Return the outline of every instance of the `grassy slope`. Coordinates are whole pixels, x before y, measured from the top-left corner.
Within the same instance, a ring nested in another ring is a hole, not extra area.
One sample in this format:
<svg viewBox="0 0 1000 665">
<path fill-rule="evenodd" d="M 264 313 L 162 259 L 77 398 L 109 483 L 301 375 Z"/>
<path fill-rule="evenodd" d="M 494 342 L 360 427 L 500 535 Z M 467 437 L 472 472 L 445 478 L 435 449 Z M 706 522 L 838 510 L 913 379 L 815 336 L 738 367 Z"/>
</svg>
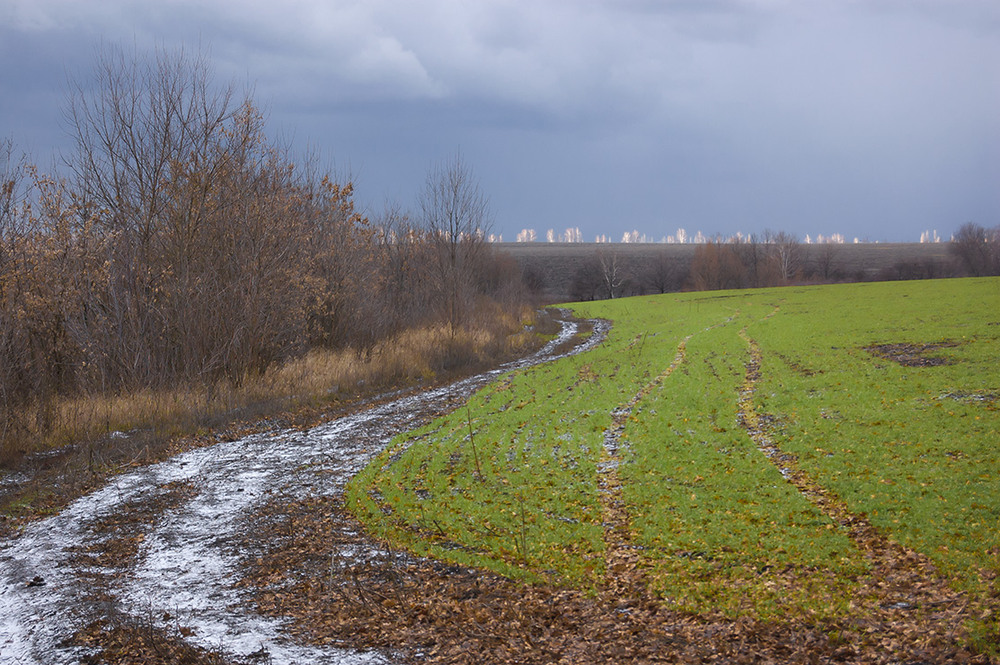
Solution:
<svg viewBox="0 0 1000 665">
<path fill-rule="evenodd" d="M 464 408 L 397 442 L 354 480 L 350 488 L 350 505 L 373 530 L 421 552 L 527 579 L 545 579 L 597 590 L 605 583 L 604 535 L 599 476 L 612 413 L 645 389 L 622 430 L 619 473 L 634 540 L 641 546 L 648 587 L 679 608 L 779 616 L 791 611 L 835 615 L 847 611 L 851 588 L 865 584 L 868 562 L 842 527 L 823 514 L 780 474 L 740 427 L 738 401 L 747 376 L 748 346 L 741 331 L 761 348 L 761 375 L 752 399 L 781 449 L 797 458 L 799 466 L 892 538 L 932 558 L 973 594 L 987 592 L 979 570 L 999 568 L 1000 464 L 994 451 L 1000 432 L 998 357 L 1000 280 L 988 279 L 890 283 L 671 295 L 576 305 L 579 315 L 609 318 L 616 323 L 607 341 L 589 353 L 523 372 L 483 390 Z M 954 364 L 906 368 L 863 349 L 871 344 L 897 342 L 930 343 L 944 340 L 959 344 L 929 353 L 954 359 Z M 675 371 L 665 374 L 681 347 L 685 352 Z"/>
<path fill-rule="evenodd" d="M 867 513 L 872 523 L 906 545 L 924 553 L 966 583 L 975 583 L 977 567 L 997 566 L 1000 556 L 1000 462 L 996 454 L 1000 433 L 1000 282 L 993 280 L 936 281 L 910 285 L 871 284 L 855 286 L 848 291 L 819 290 L 807 298 L 789 298 L 781 318 L 762 322 L 755 331 L 771 361 L 761 390 L 764 409 L 781 418 L 780 447 L 798 456 L 802 465 L 848 502 L 854 512 Z M 904 342 L 917 346 L 942 342 L 956 345 L 927 351 L 916 358 L 942 358 L 948 364 L 907 366 L 875 355 L 863 347 Z"/>
</svg>

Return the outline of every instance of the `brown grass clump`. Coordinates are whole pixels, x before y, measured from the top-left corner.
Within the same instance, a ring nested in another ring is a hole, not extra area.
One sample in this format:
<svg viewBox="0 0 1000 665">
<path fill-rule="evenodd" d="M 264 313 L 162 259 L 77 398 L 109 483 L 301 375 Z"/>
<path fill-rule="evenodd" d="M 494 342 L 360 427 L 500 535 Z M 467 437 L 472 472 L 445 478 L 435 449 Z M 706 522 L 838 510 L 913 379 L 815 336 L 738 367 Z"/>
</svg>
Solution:
<svg viewBox="0 0 1000 665">
<path fill-rule="evenodd" d="M 530 335 L 517 331 L 523 323 L 509 314 L 496 321 L 493 328 L 464 328 L 453 331 L 445 324 L 407 330 L 365 352 L 350 348 L 339 350 L 316 348 L 299 357 L 268 369 L 263 374 L 246 376 L 237 382 L 225 378 L 210 384 L 157 390 L 141 389 L 119 394 L 93 394 L 53 399 L 47 407 L 28 408 L 17 422 L 18 440 L 0 453 L 0 464 L 9 463 L 24 455 L 110 435 L 117 436 L 137 430 L 152 430 L 167 436 L 195 432 L 230 412 L 253 411 L 256 404 L 262 412 L 320 404 L 391 386 L 402 387 L 435 380 L 439 375 L 461 367 L 476 367 L 522 352 L 533 343 Z"/>
</svg>

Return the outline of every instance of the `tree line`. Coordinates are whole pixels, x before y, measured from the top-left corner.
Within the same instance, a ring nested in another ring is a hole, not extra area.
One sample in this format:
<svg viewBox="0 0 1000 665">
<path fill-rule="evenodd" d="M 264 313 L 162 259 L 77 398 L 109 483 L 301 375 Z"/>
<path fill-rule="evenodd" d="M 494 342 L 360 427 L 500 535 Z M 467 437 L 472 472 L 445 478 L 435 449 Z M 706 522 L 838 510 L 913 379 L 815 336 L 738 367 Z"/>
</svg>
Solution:
<svg viewBox="0 0 1000 665">
<path fill-rule="evenodd" d="M 0 143 L 0 442 L 17 436 L 18 427 L 42 428 L 57 397 L 226 381 L 235 383 L 315 347 L 368 350 L 406 329 L 445 323 L 453 335 L 464 327 L 509 325 L 524 301 L 518 270 L 483 241 L 490 208 L 469 168 L 458 157 L 430 172 L 417 214 L 412 217 L 392 208 L 371 220 L 355 209 L 353 184 L 321 171 L 314 157 L 296 163 L 288 149 L 266 135 L 264 116 L 251 95 L 216 85 L 205 57 L 162 51 L 144 57 L 111 47 L 98 55 L 93 81 L 73 87 L 63 112 L 75 143 L 61 176 L 43 174 L 6 139 Z"/>
<path fill-rule="evenodd" d="M 676 244 L 656 252 L 637 253 L 628 246 L 602 246 L 578 262 L 565 289 L 565 296 L 573 300 L 590 300 L 690 290 L 744 289 L 795 284 L 922 279 L 951 277 L 1000 275 L 1000 227 L 987 228 L 972 222 L 961 226 L 947 245 L 946 255 L 937 259 L 901 254 L 893 263 L 861 267 L 854 261 L 844 261 L 853 252 L 852 245 L 836 243 L 804 244 L 788 233 L 767 231 L 762 234 L 729 239 L 715 238 L 691 247 L 690 253 L 676 251 Z M 549 276 L 534 264 L 525 267 L 525 282 L 534 292 L 541 293 L 552 287 Z"/>
</svg>

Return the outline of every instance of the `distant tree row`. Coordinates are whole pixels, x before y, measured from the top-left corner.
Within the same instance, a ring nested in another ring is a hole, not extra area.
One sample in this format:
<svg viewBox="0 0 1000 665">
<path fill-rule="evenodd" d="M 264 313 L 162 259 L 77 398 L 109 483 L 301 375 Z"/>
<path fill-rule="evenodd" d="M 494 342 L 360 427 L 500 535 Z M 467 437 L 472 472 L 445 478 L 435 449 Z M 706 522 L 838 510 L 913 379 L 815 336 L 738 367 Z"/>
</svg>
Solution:
<svg viewBox="0 0 1000 665">
<path fill-rule="evenodd" d="M 973 224 L 967 224 L 960 228 L 947 247 L 952 260 L 901 258 L 893 263 L 872 269 L 863 269 L 845 264 L 839 258 L 852 251 L 852 245 L 832 244 L 802 244 L 792 235 L 782 232 L 766 232 L 760 236 L 709 240 L 694 246 L 689 257 L 679 258 L 676 252 L 665 250 L 645 258 L 639 258 L 625 247 L 603 246 L 575 266 L 565 296 L 573 300 L 590 300 L 687 290 L 742 289 L 803 283 L 940 278 L 944 277 L 1000 275 L 1000 227 L 989 229 Z M 525 269 L 524 282 L 539 294 L 547 289 L 546 274 L 534 267 Z"/>
<path fill-rule="evenodd" d="M 375 221 L 363 217 L 354 209 L 352 185 L 320 172 L 313 159 L 296 165 L 286 149 L 266 136 L 264 118 L 251 97 L 215 86 L 204 58 L 163 52 L 143 58 L 110 48 L 100 55 L 92 85 L 75 87 L 65 113 L 76 144 L 63 177 L 43 175 L 5 139 L 0 152 L 0 440 L 31 410 L 42 421 L 55 396 L 93 392 L 109 393 L 225 379 L 234 382 L 314 347 L 367 349 L 406 328 L 444 322 L 452 329 L 504 320 L 498 311 L 517 311 L 523 298 L 517 267 L 492 252 L 482 233 L 489 220 L 488 204 L 460 157 L 430 173 L 415 221 L 392 208 Z"/>
<path fill-rule="evenodd" d="M 686 289 L 703 290 L 770 286 L 788 283 L 801 273 L 803 252 L 801 245 L 789 233 L 769 233 L 761 238 L 753 237 L 738 241 L 713 240 L 695 246 L 693 257 L 689 262 L 671 261 L 664 252 L 656 256 L 652 261 L 637 265 L 612 247 L 600 249 L 593 258 L 580 265 L 574 274 L 571 286 L 572 298 L 580 300 L 602 299 L 650 293 L 662 293 Z"/>
</svg>

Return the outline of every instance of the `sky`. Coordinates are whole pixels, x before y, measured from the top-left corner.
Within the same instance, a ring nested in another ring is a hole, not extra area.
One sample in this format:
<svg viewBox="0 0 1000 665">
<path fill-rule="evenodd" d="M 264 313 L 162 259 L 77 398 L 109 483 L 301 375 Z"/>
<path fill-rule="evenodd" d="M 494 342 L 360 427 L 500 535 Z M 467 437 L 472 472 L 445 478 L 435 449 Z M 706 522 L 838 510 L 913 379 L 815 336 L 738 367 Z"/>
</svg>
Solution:
<svg viewBox="0 0 1000 665">
<path fill-rule="evenodd" d="M 390 203 L 412 210 L 429 171 L 461 154 L 495 213 L 492 232 L 511 242 L 522 229 L 535 229 L 539 238 L 577 228 L 583 240 L 619 239 L 629 231 L 656 241 L 686 228 L 689 236 L 777 231 L 893 242 L 917 241 L 926 230 L 947 239 L 963 222 L 1000 226 L 1000 2 L 993 0 L 336 0 L 0 0 L 0 138 L 8 138 L 45 168 L 72 146 L 62 114 L 71 81 L 87 85 L 99 50 L 115 44 L 141 52 L 179 48 L 208 55 L 218 81 L 252 87 L 255 101 L 266 110 L 271 131 L 300 151 L 316 151 L 333 170 L 355 181 L 357 205 L 374 217 Z"/>
</svg>

